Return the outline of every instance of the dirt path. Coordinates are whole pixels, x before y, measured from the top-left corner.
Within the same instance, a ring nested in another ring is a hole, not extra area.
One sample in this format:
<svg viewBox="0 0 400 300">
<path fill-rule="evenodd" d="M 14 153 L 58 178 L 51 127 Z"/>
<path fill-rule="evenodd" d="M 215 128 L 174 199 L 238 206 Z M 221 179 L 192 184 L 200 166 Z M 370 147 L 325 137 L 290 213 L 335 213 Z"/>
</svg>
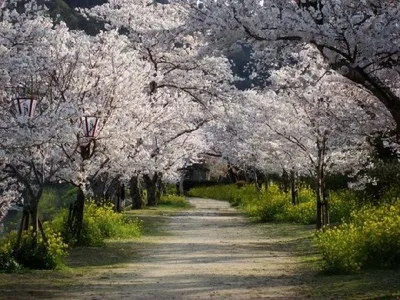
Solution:
<svg viewBox="0 0 400 300">
<path fill-rule="evenodd" d="M 234 209 L 230 208 L 228 203 L 214 200 L 193 198 L 189 201 L 195 206 L 194 210 L 172 217 L 166 229 L 171 235 L 148 247 L 142 247 L 143 258 L 139 265 L 131 264 L 132 272 L 125 268 L 115 270 L 110 274 L 102 278 L 103 284 L 92 282 L 86 283 L 97 288 L 91 292 L 75 295 L 88 299 L 261 299 L 265 298 L 276 299 L 296 299 L 296 288 L 300 285 L 299 275 L 295 275 L 296 258 L 277 245 L 275 241 L 267 238 L 241 214 Z"/>
<path fill-rule="evenodd" d="M 297 292 L 302 290 L 306 275 L 296 269 L 301 262 L 292 252 L 298 245 L 298 237 L 293 238 L 293 232 L 289 226 L 252 223 L 235 209 L 229 207 L 229 203 L 208 199 L 193 198 L 189 200 L 196 208 L 171 217 L 153 216 L 153 224 L 162 221 L 163 227 L 161 235 L 145 237 L 134 243 L 134 247 L 120 243 L 119 250 L 129 249 L 123 264 L 114 267 L 98 265 L 81 274 L 77 273 L 71 277 L 62 273 L 48 273 L 49 278 L 36 279 L 29 274 L 14 278 L 15 285 L 9 285 L 2 290 L 0 281 L 0 299 L 89 299 L 93 300 L 112 299 L 239 299 L 301 299 Z M 102 256 L 100 249 L 88 248 L 82 255 L 97 258 Z M 291 233 L 285 237 L 286 231 Z"/>
</svg>

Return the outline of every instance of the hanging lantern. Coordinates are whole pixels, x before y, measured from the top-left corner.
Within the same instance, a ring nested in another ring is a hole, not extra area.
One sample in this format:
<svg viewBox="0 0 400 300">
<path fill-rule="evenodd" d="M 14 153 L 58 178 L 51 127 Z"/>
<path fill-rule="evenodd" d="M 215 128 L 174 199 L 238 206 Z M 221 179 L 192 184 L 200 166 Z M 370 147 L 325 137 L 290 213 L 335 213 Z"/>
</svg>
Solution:
<svg viewBox="0 0 400 300">
<path fill-rule="evenodd" d="M 37 102 L 38 101 L 32 98 L 33 97 L 29 98 L 27 97 L 25 98 L 17 98 L 16 101 L 17 114 L 20 116 L 25 117 L 29 117 L 29 118 L 33 117 L 36 108 Z"/>
<path fill-rule="evenodd" d="M 91 138 L 92 138 L 95 136 L 97 128 L 99 118 L 92 116 L 85 116 L 81 118 L 82 122 L 83 131 L 84 133 L 84 137 Z"/>
</svg>

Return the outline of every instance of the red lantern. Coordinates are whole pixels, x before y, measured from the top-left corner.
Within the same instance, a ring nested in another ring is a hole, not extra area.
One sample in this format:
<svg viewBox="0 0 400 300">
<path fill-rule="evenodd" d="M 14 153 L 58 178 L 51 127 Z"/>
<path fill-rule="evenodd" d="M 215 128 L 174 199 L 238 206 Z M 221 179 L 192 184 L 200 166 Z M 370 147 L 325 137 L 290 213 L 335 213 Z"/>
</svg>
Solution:
<svg viewBox="0 0 400 300">
<path fill-rule="evenodd" d="M 20 116 L 25 117 L 29 117 L 29 118 L 33 117 L 37 103 L 37 100 L 36 100 L 32 98 L 26 98 L 17 98 L 16 101 L 17 114 Z"/>
</svg>

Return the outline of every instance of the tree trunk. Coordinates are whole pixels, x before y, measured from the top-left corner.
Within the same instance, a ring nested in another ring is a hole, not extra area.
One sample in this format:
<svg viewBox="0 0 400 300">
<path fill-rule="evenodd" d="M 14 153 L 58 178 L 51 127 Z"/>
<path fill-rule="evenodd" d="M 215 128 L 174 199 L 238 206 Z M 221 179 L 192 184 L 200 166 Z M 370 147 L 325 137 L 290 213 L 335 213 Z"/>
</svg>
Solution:
<svg viewBox="0 0 400 300">
<path fill-rule="evenodd" d="M 317 184 L 316 188 L 317 200 L 317 222 L 316 226 L 318 230 L 323 228 L 329 224 L 329 210 L 327 192 L 326 186 L 325 169 L 325 161 L 324 161 L 326 153 L 326 134 L 321 141 L 317 141 L 318 153 L 317 170 L 316 168 L 317 176 Z"/>
<path fill-rule="evenodd" d="M 238 179 L 233 169 L 233 165 L 232 167 L 229 161 L 228 162 L 227 166 L 228 170 L 228 174 L 229 180 L 231 183 L 236 183 L 234 182 L 238 181 Z"/>
<path fill-rule="evenodd" d="M 162 195 L 166 195 L 167 193 L 167 187 L 166 183 L 161 180 L 160 181 L 160 190 Z"/>
<path fill-rule="evenodd" d="M 30 231 L 36 235 L 36 241 L 35 245 L 36 245 L 39 232 L 38 204 L 42 194 L 42 189 L 40 188 L 39 192 L 34 195 L 30 192 L 26 191 L 24 196 L 26 203 L 24 207 L 23 213 L 17 238 L 16 248 L 19 249 L 22 238 L 23 231 Z M 45 238 L 44 232 L 42 231 L 43 238 Z"/>
<path fill-rule="evenodd" d="M 115 208 L 116 212 L 121 213 L 123 207 L 123 203 L 125 199 L 125 188 L 124 184 L 119 181 L 118 182 L 117 187 L 115 193 Z"/>
<path fill-rule="evenodd" d="M 296 185 L 296 175 L 294 170 L 291 170 L 290 173 L 290 177 L 291 191 L 291 195 L 292 205 L 294 205 L 294 206 L 298 204 L 298 193 Z"/>
<path fill-rule="evenodd" d="M 261 193 L 262 191 L 263 178 L 263 174 L 260 172 L 255 168 L 254 169 L 254 174 L 255 186 L 258 193 Z"/>
<path fill-rule="evenodd" d="M 17 239 L 15 247 L 15 251 L 17 251 L 19 250 L 22 238 L 22 235 L 23 231 L 27 231 L 29 228 L 29 211 L 28 209 L 24 207 L 20 225 L 18 232 Z"/>
<path fill-rule="evenodd" d="M 151 179 L 150 181 L 146 183 L 147 195 L 147 205 L 150 206 L 156 206 L 156 190 L 157 190 L 155 182 L 154 183 Z"/>
<path fill-rule="evenodd" d="M 72 229 L 79 244 L 79 242 L 83 226 L 84 212 L 84 208 L 85 196 L 80 186 L 78 189 L 76 201 L 74 207 L 73 227 Z"/>
<path fill-rule="evenodd" d="M 179 191 L 181 196 L 184 196 L 185 195 L 184 182 L 184 177 L 181 177 L 179 183 Z"/>
<path fill-rule="evenodd" d="M 320 230 L 323 226 L 323 221 L 322 217 L 323 211 L 322 204 L 321 185 L 320 170 L 318 170 L 317 177 L 316 195 L 317 207 L 316 227 L 317 230 Z"/>
<path fill-rule="evenodd" d="M 161 195 L 163 194 L 163 186 L 162 177 L 162 173 L 158 173 L 158 175 L 156 179 L 156 205 L 158 205 L 161 199 Z"/>
<path fill-rule="evenodd" d="M 329 206 L 329 195 L 326 186 L 325 174 L 323 174 L 322 186 L 323 206 L 323 225 L 325 226 L 329 225 L 330 221 Z"/>
<path fill-rule="evenodd" d="M 142 188 L 140 182 L 139 176 L 137 175 L 131 177 L 130 182 L 130 192 L 132 203 L 131 209 L 142 209 L 144 206 L 143 196 L 142 192 Z"/>
<path fill-rule="evenodd" d="M 36 201 L 32 201 L 30 208 L 30 214 L 31 218 L 30 219 L 30 224 L 32 228 L 32 232 L 37 233 L 38 231 L 38 204 Z M 35 202 L 37 203 L 34 203 Z"/>
<path fill-rule="evenodd" d="M 265 191 L 269 191 L 268 190 L 270 186 L 271 185 L 275 182 L 272 181 L 272 177 L 270 175 L 266 174 L 263 179 L 263 183 L 264 185 Z"/>
<path fill-rule="evenodd" d="M 29 207 L 31 218 L 30 223 L 32 227 L 33 232 L 36 233 L 38 232 L 39 226 L 38 228 L 39 223 L 38 210 L 38 206 L 40 199 L 42 195 L 42 188 L 40 188 L 40 190 L 35 195 L 31 195 L 30 200 L 30 207 Z"/>
<path fill-rule="evenodd" d="M 143 177 L 146 184 L 147 194 L 147 205 L 150 206 L 155 206 L 159 203 L 161 195 L 161 191 L 162 173 L 157 172 L 156 171 L 152 177 L 146 174 Z"/>
<path fill-rule="evenodd" d="M 158 193 L 157 189 L 158 179 L 158 172 L 155 172 L 153 176 L 151 178 L 150 175 L 146 174 L 143 177 L 146 184 L 147 196 L 147 205 L 150 206 L 156 206 L 157 204 L 157 199 Z"/>
<path fill-rule="evenodd" d="M 125 207 L 125 185 L 122 183 L 120 186 L 120 195 L 119 193 L 120 200 L 120 204 L 122 211 Z"/>
</svg>

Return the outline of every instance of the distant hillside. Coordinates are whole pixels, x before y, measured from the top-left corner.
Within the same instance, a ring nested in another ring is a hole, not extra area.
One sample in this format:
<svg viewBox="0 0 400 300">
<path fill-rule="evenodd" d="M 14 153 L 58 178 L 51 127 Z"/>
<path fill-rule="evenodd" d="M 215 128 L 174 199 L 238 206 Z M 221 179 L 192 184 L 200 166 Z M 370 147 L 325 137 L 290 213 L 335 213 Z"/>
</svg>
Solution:
<svg viewBox="0 0 400 300">
<path fill-rule="evenodd" d="M 69 5 L 69 6 L 73 8 L 78 7 L 86 7 L 84 8 L 92 7 L 98 5 L 100 5 L 107 2 L 107 0 L 65 0 L 63 1 Z"/>
<path fill-rule="evenodd" d="M 80 15 L 75 9 L 79 7 L 88 8 L 106 3 L 108 0 L 53 0 L 50 5 L 51 16 L 56 19 L 61 20 L 68 24 L 69 28 L 76 30 L 83 30 L 88 34 L 93 35 L 103 28 L 104 25 L 93 19 L 87 20 Z M 263 83 L 250 79 L 250 72 L 246 65 L 250 62 L 251 49 L 243 45 L 242 50 L 235 53 L 232 53 L 229 58 L 233 61 L 232 69 L 235 74 L 243 79 L 234 83 L 239 89 L 244 90 L 249 88 L 254 85 L 259 87 Z M 164 4 L 168 3 L 168 0 L 156 0 L 159 4 Z"/>
<path fill-rule="evenodd" d="M 90 7 L 95 5 L 99 5 L 107 1 L 105 0 L 54 0 L 47 4 L 50 10 L 50 15 L 56 20 L 64 21 L 68 26 L 70 28 L 74 30 L 83 30 L 87 33 L 92 35 L 97 33 L 101 29 L 103 28 L 103 24 L 92 19 L 88 20 L 83 17 L 80 13 L 75 10 L 76 7 Z"/>
</svg>

